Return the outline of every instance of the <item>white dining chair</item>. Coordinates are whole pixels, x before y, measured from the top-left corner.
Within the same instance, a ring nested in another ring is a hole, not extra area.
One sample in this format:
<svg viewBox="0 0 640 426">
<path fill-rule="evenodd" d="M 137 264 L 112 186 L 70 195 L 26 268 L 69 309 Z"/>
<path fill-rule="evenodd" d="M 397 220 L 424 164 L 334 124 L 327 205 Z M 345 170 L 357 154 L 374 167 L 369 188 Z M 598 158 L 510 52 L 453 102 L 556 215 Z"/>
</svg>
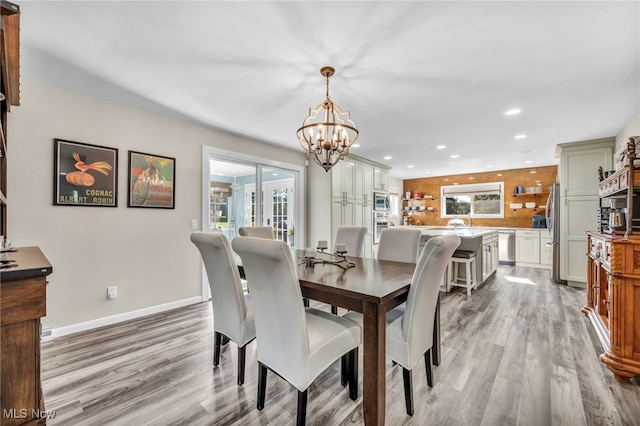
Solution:
<svg viewBox="0 0 640 426">
<path fill-rule="evenodd" d="M 304 307 L 297 272 L 297 265 L 286 243 L 282 241 L 239 236 L 232 241 L 232 248 L 241 258 L 251 293 L 256 321 L 257 346 L 257 358 L 259 366 L 257 409 L 262 410 L 265 402 L 267 369 L 271 370 L 298 389 L 297 425 L 305 424 L 308 388 L 318 375 L 340 358 L 346 358 L 350 397 L 357 400 L 357 378 L 358 348 L 361 342 L 361 330 L 359 325 L 325 311 Z"/>
<path fill-rule="evenodd" d="M 362 257 L 364 249 L 364 239 L 367 231 L 367 227 L 349 226 L 337 226 L 336 233 L 334 239 L 334 253 L 337 253 L 337 244 L 345 244 L 346 252 L 347 250 L 346 256 Z M 331 311 L 334 315 L 338 313 L 338 308 L 335 306 L 331 306 Z"/>
<path fill-rule="evenodd" d="M 349 226 L 337 226 L 336 233 L 334 239 L 334 253 L 337 252 L 336 244 L 345 244 L 347 256 L 362 257 L 364 244 L 364 239 L 367 231 L 367 227 Z"/>
<path fill-rule="evenodd" d="M 433 343 L 434 321 L 439 289 L 447 266 L 452 255 L 461 242 L 460 237 L 456 235 L 447 235 L 430 238 L 418 259 L 411 283 L 406 304 L 395 308 L 388 312 L 386 318 L 386 353 L 395 363 L 402 366 L 406 409 L 407 414 L 412 416 L 414 411 L 413 404 L 413 395 L 411 371 L 422 356 L 425 361 L 427 383 L 429 387 L 433 387 L 433 379 L 430 353 Z M 362 324 L 362 314 L 354 312 L 347 312 L 344 317 Z"/>
<path fill-rule="evenodd" d="M 238 387 L 244 384 L 246 345 L 256 338 L 254 317 L 252 310 L 250 296 L 243 291 L 238 267 L 236 263 L 227 238 L 221 232 L 193 232 L 190 238 L 200 252 L 206 271 L 209 283 L 213 308 L 214 344 L 214 352 L 213 363 L 215 367 L 219 365 L 222 340 L 222 335 L 238 345 Z"/>
<path fill-rule="evenodd" d="M 274 229 L 269 226 L 257 226 L 253 227 L 239 227 L 239 234 L 242 236 L 249 236 L 253 237 L 270 239 L 274 239 Z"/>
<path fill-rule="evenodd" d="M 416 263 L 419 253 L 419 249 L 420 239 L 422 235 L 422 231 L 418 228 L 396 227 L 382 229 L 380 236 L 378 250 L 378 260 L 385 260 L 409 263 Z"/>
</svg>

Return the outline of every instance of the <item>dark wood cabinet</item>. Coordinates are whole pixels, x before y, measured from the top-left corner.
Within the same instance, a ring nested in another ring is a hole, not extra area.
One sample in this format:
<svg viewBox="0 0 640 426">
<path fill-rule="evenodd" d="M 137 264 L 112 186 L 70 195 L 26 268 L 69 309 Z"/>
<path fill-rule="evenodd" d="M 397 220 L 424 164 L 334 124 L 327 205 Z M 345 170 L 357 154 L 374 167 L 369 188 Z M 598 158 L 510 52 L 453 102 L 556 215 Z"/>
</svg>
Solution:
<svg viewBox="0 0 640 426">
<path fill-rule="evenodd" d="M 611 370 L 618 381 L 627 382 L 633 377 L 640 374 L 640 237 L 630 237 L 626 239 L 622 236 L 614 236 L 589 232 L 588 237 L 589 244 L 588 265 L 588 282 L 587 305 L 581 310 L 589 319 L 604 350 L 599 359 Z"/>
<path fill-rule="evenodd" d="M 12 106 L 20 105 L 19 79 L 20 63 L 19 44 L 20 10 L 18 6 L 6 1 L 0 1 L 0 235 L 7 236 L 7 207 L 8 203 L 7 186 L 7 114 Z"/>
<path fill-rule="evenodd" d="M 633 377 L 640 374 L 640 238 L 634 217 L 640 213 L 635 198 L 640 197 L 640 183 L 638 166 L 634 166 L 635 154 L 631 152 L 629 165 L 616 172 L 600 183 L 600 198 L 615 197 L 626 197 L 628 212 L 626 231 L 611 231 L 607 233 L 588 232 L 587 283 L 587 305 L 581 310 L 589 319 L 604 350 L 599 359 L 612 371 L 617 380 L 627 382 Z"/>
<path fill-rule="evenodd" d="M 46 412 L 41 388 L 40 369 L 40 318 L 46 315 L 46 278 L 52 271 L 51 265 L 38 247 L 21 247 L 14 252 L 2 253 L 2 261 L 12 260 L 17 262 L 17 266 L 2 269 L 0 287 L 0 371 L 0 424 L 8 426 L 21 425 L 46 424 Z"/>
</svg>

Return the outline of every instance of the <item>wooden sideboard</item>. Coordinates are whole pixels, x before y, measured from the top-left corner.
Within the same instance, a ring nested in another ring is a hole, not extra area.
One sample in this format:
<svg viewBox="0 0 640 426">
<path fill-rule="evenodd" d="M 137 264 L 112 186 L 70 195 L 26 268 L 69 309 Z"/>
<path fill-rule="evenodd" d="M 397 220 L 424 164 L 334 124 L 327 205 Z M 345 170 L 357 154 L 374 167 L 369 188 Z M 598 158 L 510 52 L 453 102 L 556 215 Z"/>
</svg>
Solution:
<svg viewBox="0 0 640 426">
<path fill-rule="evenodd" d="M 46 424 L 46 413 L 43 399 L 40 375 L 40 335 L 41 331 L 40 318 L 46 315 L 46 290 L 47 276 L 52 273 L 52 266 L 38 247 L 20 247 L 14 252 L 2 253 L 2 261 L 13 260 L 17 262 L 16 266 L 0 269 L 0 374 L 1 378 L 0 389 L 0 424 L 8 426 L 23 425 Z"/>
<path fill-rule="evenodd" d="M 626 237 L 588 232 L 587 305 L 581 310 L 589 319 L 604 350 L 599 359 L 613 372 L 615 378 L 622 382 L 627 382 L 633 377 L 640 374 L 640 236 Z"/>
</svg>

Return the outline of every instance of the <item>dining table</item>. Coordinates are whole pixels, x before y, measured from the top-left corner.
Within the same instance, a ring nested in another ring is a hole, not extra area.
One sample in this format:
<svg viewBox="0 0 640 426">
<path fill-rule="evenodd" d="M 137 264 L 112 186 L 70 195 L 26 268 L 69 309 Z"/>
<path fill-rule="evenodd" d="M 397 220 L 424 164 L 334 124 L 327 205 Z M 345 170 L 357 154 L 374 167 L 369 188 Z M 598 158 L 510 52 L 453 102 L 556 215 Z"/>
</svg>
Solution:
<svg viewBox="0 0 640 426">
<path fill-rule="evenodd" d="M 386 387 L 386 312 L 405 302 L 408 295 L 415 264 L 366 258 L 348 257 L 353 266 L 344 268 L 338 265 L 329 263 L 323 265 L 322 260 L 335 261 L 335 255 L 318 253 L 314 263 L 305 260 L 305 250 L 294 250 L 298 263 L 297 271 L 303 297 L 361 313 L 363 314 L 363 412 L 365 425 L 383 425 L 385 421 Z M 432 357 L 434 364 L 438 364 L 440 359 L 439 330 L 439 300 L 433 338 L 434 345 Z"/>
</svg>

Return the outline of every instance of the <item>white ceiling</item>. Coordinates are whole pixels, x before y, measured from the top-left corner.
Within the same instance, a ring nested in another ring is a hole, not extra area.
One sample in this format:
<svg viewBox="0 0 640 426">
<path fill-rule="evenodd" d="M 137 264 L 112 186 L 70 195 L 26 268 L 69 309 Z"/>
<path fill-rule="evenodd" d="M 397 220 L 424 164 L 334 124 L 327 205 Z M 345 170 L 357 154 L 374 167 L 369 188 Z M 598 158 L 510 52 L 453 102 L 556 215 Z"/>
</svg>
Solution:
<svg viewBox="0 0 640 426">
<path fill-rule="evenodd" d="M 21 8 L 22 73 L 24 77 L 178 117 L 300 150 L 295 134 L 310 108 L 325 98 L 325 82 L 318 69 L 327 64 L 336 67 L 336 75 L 330 79 L 330 98 L 349 111 L 360 130 L 360 146 L 351 153 L 392 166 L 392 175 L 402 178 L 444 175 L 557 164 L 553 148 L 560 143 L 615 136 L 640 109 L 640 6 L 638 1 L 569 2 L 434 2 L 430 1 L 388 2 L 169 1 L 171 2 L 17 1 Z M 520 115 L 504 116 L 506 109 L 521 108 Z M 527 134 L 525 139 L 513 139 L 517 134 Z"/>
</svg>

